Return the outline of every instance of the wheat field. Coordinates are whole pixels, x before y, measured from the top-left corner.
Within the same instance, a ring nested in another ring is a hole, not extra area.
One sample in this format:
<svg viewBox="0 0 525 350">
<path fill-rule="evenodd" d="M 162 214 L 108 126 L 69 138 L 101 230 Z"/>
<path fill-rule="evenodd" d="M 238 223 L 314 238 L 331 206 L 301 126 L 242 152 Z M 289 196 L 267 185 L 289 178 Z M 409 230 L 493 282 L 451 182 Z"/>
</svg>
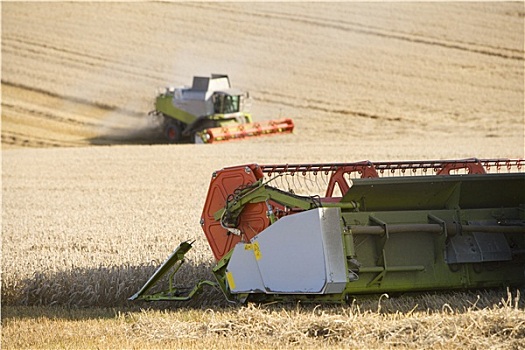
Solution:
<svg viewBox="0 0 525 350">
<path fill-rule="evenodd" d="M 524 158 L 524 10 L 521 2 L 438 3 L 426 2 L 301 3 L 141 2 L 120 3 L 2 2 L 2 279 L 2 347 L 10 349 L 43 348 L 325 348 L 525 348 L 525 314 L 523 290 L 496 290 L 365 297 L 345 306 L 271 305 L 230 306 L 219 292 L 210 289 L 191 303 L 132 303 L 127 300 L 182 240 L 196 240 L 178 283 L 188 285 L 201 278 L 211 279 L 212 253 L 198 224 L 212 172 L 224 167 L 241 164 L 308 163 L 469 158 Z M 254 120 L 293 117 L 296 127 L 294 134 L 209 145 L 166 145 L 145 119 L 159 86 L 191 84 L 192 76 L 213 73 L 228 73 L 234 86 L 251 92 Z"/>
</svg>

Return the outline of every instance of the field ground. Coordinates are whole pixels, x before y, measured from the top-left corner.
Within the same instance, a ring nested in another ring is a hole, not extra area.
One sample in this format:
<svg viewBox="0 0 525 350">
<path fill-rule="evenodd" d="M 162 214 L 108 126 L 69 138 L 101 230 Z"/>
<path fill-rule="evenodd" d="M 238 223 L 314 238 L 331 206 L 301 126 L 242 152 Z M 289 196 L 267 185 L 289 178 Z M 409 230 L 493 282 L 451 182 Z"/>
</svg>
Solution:
<svg viewBox="0 0 525 350">
<path fill-rule="evenodd" d="M 188 284 L 200 278 L 211 278 L 212 256 L 198 223 L 212 171 L 228 166 L 249 163 L 305 163 L 470 158 L 525 158 L 524 65 L 524 10 L 522 2 L 226 3 L 216 2 L 104 3 L 2 2 L 2 267 L 2 347 L 8 349 L 45 348 L 322 348 L 480 348 L 523 349 L 525 334 L 524 290 L 429 294 L 418 296 L 376 296 L 345 307 L 288 305 L 230 307 L 218 292 L 210 290 L 188 306 L 132 304 L 126 301 L 182 240 L 196 239 L 181 284 Z M 145 118 L 159 86 L 191 84 L 192 76 L 213 73 L 228 73 L 234 86 L 251 92 L 253 118 L 260 121 L 288 115 L 296 122 L 295 134 L 211 145 L 166 145 Z"/>
<path fill-rule="evenodd" d="M 523 155 L 523 27 L 524 10 L 520 3 L 300 3 L 277 4 L 267 3 L 155 3 L 151 4 L 105 3 L 18 3 L 2 4 L 2 144 L 4 148 L 25 146 L 40 147 L 141 142 L 146 128 L 143 117 L 151 108 L 157 87 L 191 84 L 192 75 L 229 74 L 234 86 L 251 92 L 255 119 L 271 119 L 282 115 L 293 117 L 297 125 L 297 137 L 287 140 L 295 145 L 297 139 L 323 144 L 329 154 L 335 150 L 332 141 L 358 146 L 371 139 L 384 148 L 394 140 L 412 140 L 414 147 L 431 142 L 450 145 L 451 150 L 461 148 L 463 140 L 489 145 L 508 144 L 506 155 Z M 483 148 L 470 150 L 482 156 Z"/>
<path fill-rule="evenodd" d="M 200 309 L 145 309 L 140 311 L 117 308 L 107 309 L 75 309 L 59 307 L 5 307 L 3 311 L 3 347 L 45 349 L 70 348 L 127 348 L 131 349 L 158 348 L 166 349 L 197 348 L 229 349 L 234 348 L 259 349 L 320 348 L 340 349 L 387 348 L 419 348 L 453 349 L 462 348 L 523 349 L 525 334 L 523 303 L 519 292 L 484 291 L 479 294 L 465 293 L 377 298 L 353 303 L 348 306 L 330 306 L 283 305 L 231 307 Z M 27 330 L 23 335 L 19 329 Z"/>
</svg>

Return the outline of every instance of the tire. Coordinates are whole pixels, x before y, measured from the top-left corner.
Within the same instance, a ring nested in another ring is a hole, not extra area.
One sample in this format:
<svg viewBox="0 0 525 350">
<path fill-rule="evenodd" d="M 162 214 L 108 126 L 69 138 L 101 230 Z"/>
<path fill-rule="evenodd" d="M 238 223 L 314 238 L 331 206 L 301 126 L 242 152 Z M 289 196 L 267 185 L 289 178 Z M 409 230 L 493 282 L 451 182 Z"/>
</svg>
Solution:
<svg viewBox="0 0 525 350">
<path fill-rule="evenodd" d="M 164 135 L 166 139 L 168 142 L 173 144 L 180 143 L 182 139 L 182 129 L 179 123 L 175 121 L 166 121 L 164 128 Z"/>
</svg>

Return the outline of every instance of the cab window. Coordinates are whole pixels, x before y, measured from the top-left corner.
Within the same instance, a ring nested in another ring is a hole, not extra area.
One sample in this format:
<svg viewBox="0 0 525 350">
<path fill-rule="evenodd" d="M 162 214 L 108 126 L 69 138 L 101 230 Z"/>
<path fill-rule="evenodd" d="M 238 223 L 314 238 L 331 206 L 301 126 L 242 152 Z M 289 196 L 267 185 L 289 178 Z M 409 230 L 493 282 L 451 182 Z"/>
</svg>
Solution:
<svg viewBox="0 0 525 350">
<path fill-rule="evenodd" d="M 240 102 L 240 96 L 234 95 L 216 94 L 218 95 L 214 95 L 213 101 L 214 105 L 214 112 L 217 114 L 226 114 L 239 112 Z"/>
</svg>

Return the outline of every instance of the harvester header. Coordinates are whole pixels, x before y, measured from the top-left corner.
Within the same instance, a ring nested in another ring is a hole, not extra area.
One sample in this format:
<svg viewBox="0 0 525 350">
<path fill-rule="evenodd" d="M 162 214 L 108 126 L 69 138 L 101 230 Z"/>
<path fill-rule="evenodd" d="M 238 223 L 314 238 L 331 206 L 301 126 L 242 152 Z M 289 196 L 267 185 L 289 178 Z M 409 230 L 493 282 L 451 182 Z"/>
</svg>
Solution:
<svg viewBox="0 0 525 350">
<path fill-rule="evenodd" d="M 163 134 L 168 142 L 173 143 L 191 142 L 200 143 L 212 143 L 268 135 L 293 132 L 294 126 L 292 119 L 286 118 L 254 122 L 251 115 L 248 111 L 250 98 L 248 93 L 232 87 L 228 76 L 223 74 L 212 74 L 211 77 L 194 77 L 192 87 L 170 87 L 163 89 L 155 98 L 155 109 L 148 114 L 155 118 Z"/>
<path fill-rule="evenodd" d="M 284 301 L 343 302 L 358 294 L 519 286 L 525 285 L 525 161 L 521 159 L 467 159 L 457 160 L 390 162 L 368 162 L 326 164 L 264 165 L 250 164 L 222 169 L 213 173 L 200 222 L 216 261 L 213 271 L 216 282 L 200 281 L 190 294 L 198 293 L 204 285 L 214 285 L 222 291 L 228 300 L 243 302 L 248 300 L 260 302 Z M 180 267 L 185 252 L 191 248 L 191 243 L 183 242 L 158 270 L 154 276 L 132 299 L 157 300 L 187 300 L 189 296 L 173 285 L 174 271 L 170 276 L 170 288 L 154 293 L 147 293 L 168 270 Z"/>
</svg>

